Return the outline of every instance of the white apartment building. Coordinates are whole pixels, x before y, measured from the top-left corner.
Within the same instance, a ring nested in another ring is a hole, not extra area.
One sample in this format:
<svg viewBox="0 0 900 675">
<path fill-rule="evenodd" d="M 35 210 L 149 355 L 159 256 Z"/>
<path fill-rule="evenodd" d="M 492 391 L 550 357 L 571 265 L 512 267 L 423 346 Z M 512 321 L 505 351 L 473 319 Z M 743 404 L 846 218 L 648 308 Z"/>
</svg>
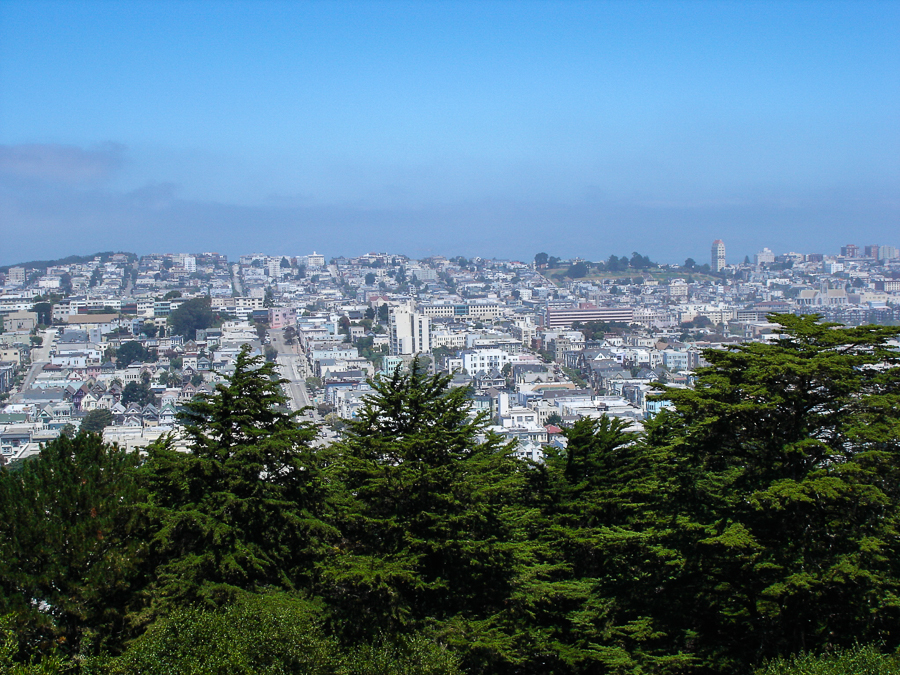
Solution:
<svg viewBox="0 0 900 675">
<path fill-rule="evenodd" d="M 463 352 L 462 357 L 464 370 L 471 375 L 481 371 L 488 372 L 492 367 L 501 370 L 510 360 L 510 356 L 508 352 L 500 349 L 476 349 Z"/>
<path fill-rule="evenodd" d="M 770 264 L 775 262 L 775 255 L 773 251 L 766 247 L 762 251 L 755 254 L 754 257 L 754 265 Z"/>
<path fill-rule="evenodd" d="M 685 280 L 680 278 L 676 279 L 672 279 L 669 283 L 668 288 L 668 296 L 674 299 L 687 299 L 689 294 L 689 286 Z"/>
<path fill-rule="evenodd" d="M 431 321 L 429 317 L 415 311 L 412 305 L 402 305 L 391 309 L 390 314 L 390 334 L 391 340 L 390 347 L 392 356 L 409 355 L 431 352 Z"/>
<path fill-rule="evenodd" d="M 466 333 L 455 333 L 447 331 L 433 331 L 431 334 L 431 345 L 432 349 L 436 349 L 440 347 L 445 347 L 449 349 L 462 349 L 466 347 Z"/>
<path fill-rule="evenodd" d="M 534 339 L 536 332 L 536 326 L 530 318 L 525 319 L 516 320 L 510 328 L 510 334 L 517 339 L 521 341 L 524 346 L 530 348 Z"/>
<path fill-rule="evenodd" d="M 314 251 L 313 253 L 305 257 L 306 262 L 306 266 L 310 268 L 317 268 L 325 266 L 325 256 Z"/>
</svg>

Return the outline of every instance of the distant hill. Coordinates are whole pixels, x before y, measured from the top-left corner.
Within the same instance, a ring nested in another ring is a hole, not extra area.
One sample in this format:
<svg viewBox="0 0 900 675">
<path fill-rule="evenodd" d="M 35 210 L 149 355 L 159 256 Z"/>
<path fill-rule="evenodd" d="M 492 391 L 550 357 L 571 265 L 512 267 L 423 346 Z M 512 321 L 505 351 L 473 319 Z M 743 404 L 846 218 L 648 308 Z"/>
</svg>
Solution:
<svg viewBox="0 0 900 675">
<path fill-rule="evenodd" d="M 62 265 L 80 264 L 92 261 L 99 256 L 104 263 L 112 256 L 118 253 L 128 256 L 129 263 L 137 259 L 137 254 L 129 252 L 117 252 L 109 251 L 95 253 L 83 256 L 73 255 L 63 258 L 55 260 L 39 260 L 15 264 L 4 266 L 0 266 L 0 272 L 7 273 L 11 267 L 23 267 L 27 269 L 38 269 L 45 270 L 50 267 Z"/>
</svg>

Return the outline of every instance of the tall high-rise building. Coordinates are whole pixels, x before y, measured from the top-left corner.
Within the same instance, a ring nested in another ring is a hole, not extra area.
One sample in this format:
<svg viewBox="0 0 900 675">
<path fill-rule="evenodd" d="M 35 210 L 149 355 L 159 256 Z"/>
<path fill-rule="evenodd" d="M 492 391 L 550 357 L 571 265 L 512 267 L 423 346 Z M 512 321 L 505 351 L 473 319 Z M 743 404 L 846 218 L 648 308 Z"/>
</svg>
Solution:
<svg viewBox="0 0 900 675">
<path fill-rule="evenodd" d="M 723 270 L 726 265 L 726 260 L 725 245 L 723 241 L 718 239 L 713 242 L 711 250 L 711 271 L 718 272 Z"/>
<path fill-rule="evenodd" d="M 848 244 L 848 245 L 841 247 L 841 256 L 849 258 L 858 258 L 859 256 L 860 250 L 858 246 L 854 244 Z"/>
<path fill-rule="evenodd" d="M 411 355 L 429 352 L 431 348 L 430 317 L 415 311 L 413 305 L 404 305 L 399 307 L 392 308 L 390 314 L 390 347 L 392 355 Z"/>
</svg>

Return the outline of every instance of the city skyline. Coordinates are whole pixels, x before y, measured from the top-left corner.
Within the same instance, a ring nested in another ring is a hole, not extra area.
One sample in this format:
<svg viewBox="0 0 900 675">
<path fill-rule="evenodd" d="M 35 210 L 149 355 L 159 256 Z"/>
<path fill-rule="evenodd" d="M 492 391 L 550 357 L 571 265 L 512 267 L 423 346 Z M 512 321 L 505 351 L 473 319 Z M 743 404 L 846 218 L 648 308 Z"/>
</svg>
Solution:
<svg viewBox="0 0 900 675">
<path fill-rule="evenodd" d="M 900 11 L 895 3 L 302 3 L 180 3 L 0 2 L 0 266 L 97 250 L 219 250 L 232 257 L 249 250 L 328 250 L 332 256 L 387 248 L 417 259 L 432 254 L 486 255 L 527 261 L 538 251 L 597 260 L 637 250 L 661 262 L 707 259 L 710 241 L 724 239 L 731 264 L 764 249 L 832 253 L 848 242 L 895 246 L 900 214 Z"/>
</svg>

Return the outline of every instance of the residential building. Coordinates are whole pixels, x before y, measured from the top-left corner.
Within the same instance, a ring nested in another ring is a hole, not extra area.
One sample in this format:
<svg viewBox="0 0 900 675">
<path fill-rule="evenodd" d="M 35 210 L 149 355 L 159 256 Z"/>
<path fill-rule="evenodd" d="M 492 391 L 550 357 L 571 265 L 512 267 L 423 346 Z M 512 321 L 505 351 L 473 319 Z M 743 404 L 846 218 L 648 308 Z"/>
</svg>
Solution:
<svg viewBox="0 0 900 675">
<path fill-rule="evenodd" d="M 758 266 L 759 265 L 770 264 L 775 262 L 775 254 L 767 247 L 754 255 L 754 264 Z"/>
<path fill-rule="evenodd" d="M 634 309 L 630 307 L 583 307 L 555 308 L 548 304 L 545 309 L 544 316 L 544 328 L 570 327 L 574 322 L 586 323 L 598 321 L 605 322 L 616 322 L 631 323 L 634 319 Z"/>
<path fill-rule="evenodd" d="M 391 309 L 389 322 L 391 342 L 390 346 L 392 355 L 411 355 L 419 353 L 428 353 L 431 349 L 431 318 L 414 310 L 413 305 L 403 305 Z"/>
</svg>

